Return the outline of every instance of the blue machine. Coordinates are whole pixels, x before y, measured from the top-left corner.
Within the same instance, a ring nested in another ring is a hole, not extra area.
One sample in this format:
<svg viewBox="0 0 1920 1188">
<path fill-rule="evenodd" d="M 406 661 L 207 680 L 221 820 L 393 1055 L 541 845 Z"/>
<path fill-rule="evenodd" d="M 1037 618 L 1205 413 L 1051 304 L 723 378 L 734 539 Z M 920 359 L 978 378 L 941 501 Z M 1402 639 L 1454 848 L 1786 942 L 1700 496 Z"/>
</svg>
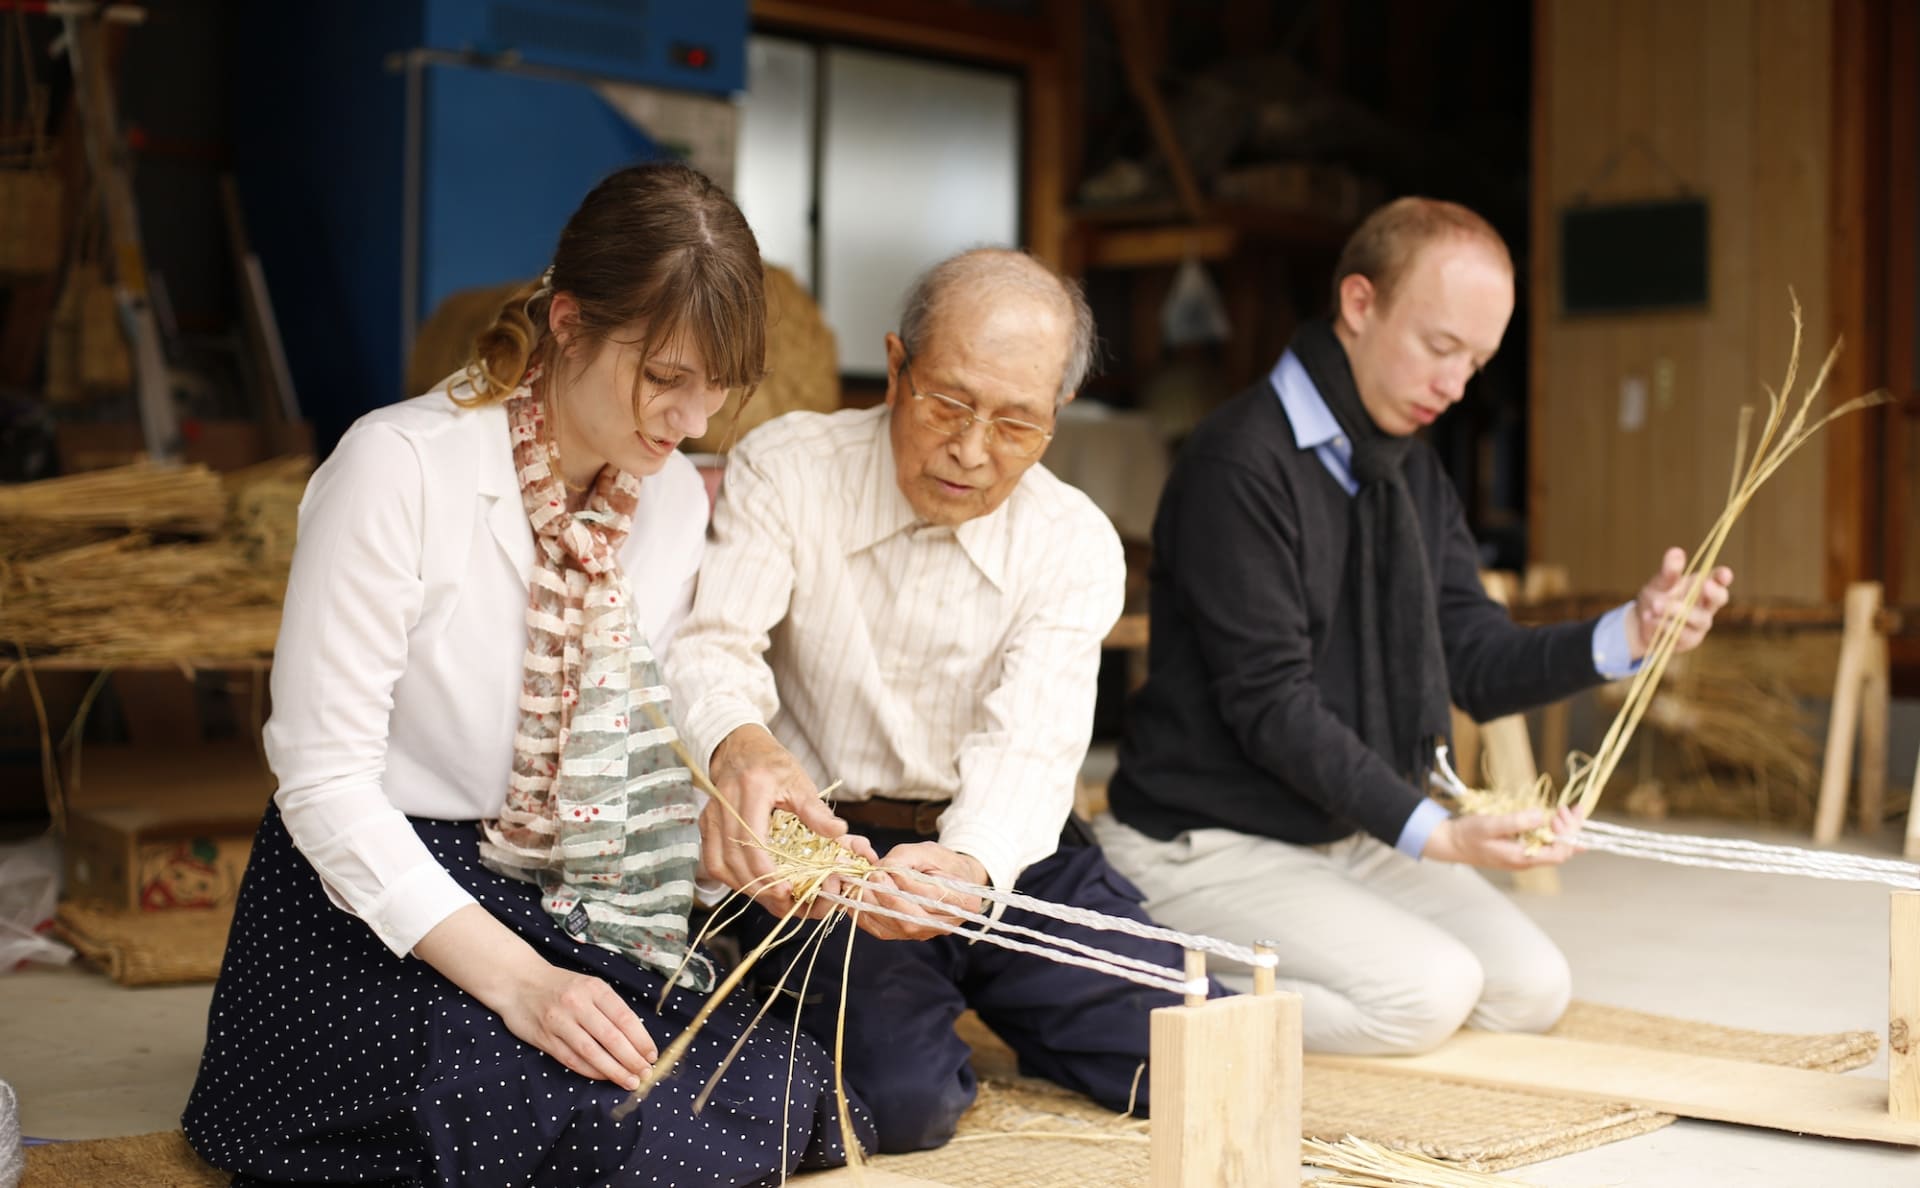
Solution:
<svg viewBox="0 0 1920 1188">
<path fill-rule="evenodd" d="M 535 276 L 546 266 L 563 221 L 597 180 L 617 167 L 660 155 L 660 149 L 594 93 L 596 79 L 726 97 L 745 88 L 747 0 L 356 0 L 350 3 L 243 4 L 236 15 L 235 167 L 251 234 L 272 291 L 297 391 L 323 451 L 365 410 L 402 398 L 407 335 L 449 292 Z"/>
</svg>

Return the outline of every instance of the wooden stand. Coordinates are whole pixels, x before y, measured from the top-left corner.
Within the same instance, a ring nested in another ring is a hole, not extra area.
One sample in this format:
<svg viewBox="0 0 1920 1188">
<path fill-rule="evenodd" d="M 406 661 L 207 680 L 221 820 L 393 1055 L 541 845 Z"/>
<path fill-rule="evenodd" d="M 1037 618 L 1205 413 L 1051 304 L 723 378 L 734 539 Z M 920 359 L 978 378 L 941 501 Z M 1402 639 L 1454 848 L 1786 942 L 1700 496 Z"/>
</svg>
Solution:
<svg viewBox="0 0 1920 1188">
<path fill-rule="evenodd" d="M 1889 662 L 1887 640 L 1877 626 L 1883 600 L 1883 588 L 1877 581 L 1851 584 L 1846 594 L 1842 645 L 1835 681 L 1813 838 L 1816 844 L 1830 844 L 1838 838 L 1842 826 L 1857 740 L 1859 755 L 1859 822 L 1863 833 L 1876 833 L 1883 822 L 1885 777 L 1888 759 Z"/>
<path fill-rule="evenodd" d="M 1151 1016 L 1152 1122 L 1151 1188 L 1295 1188 L 1299 1185 L 1302 1066 L 1301 998 L 1298 994 L 1273 992 L 1272 970 L 1255 969 L 1255 994 L 1214 1000 L 1191 995 L 1183 1006 L 1154 1009 Z M 1188 953 L 1188 978 L 1205 976 L 1204 955 Z"/>
<path fill-rule="evenodd" d="M 1896 891 L 1891 894 L 1890 929 L 1889 1110 L 1895 1120 L 1920 1122 L 1920 891 Z"/>
</svg>

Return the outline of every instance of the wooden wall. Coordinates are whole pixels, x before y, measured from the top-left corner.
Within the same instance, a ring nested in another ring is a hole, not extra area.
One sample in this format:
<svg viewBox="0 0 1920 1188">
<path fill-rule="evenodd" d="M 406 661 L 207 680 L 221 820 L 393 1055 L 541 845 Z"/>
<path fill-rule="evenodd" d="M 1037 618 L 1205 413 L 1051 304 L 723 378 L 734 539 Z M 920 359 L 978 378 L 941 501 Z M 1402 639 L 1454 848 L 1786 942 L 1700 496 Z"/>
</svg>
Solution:
<svg viewBox="0 0 1920 1188">
<path fill-rule="evenodd" d="M 1766 402 L 1761 384 L 1781 382 L 1791 339 L 1788 287 L 1796 289 L 1807 319 L 1802 374 L 1815 370 L 1832 340 L 1830 211 L 1834 4 L 1834 0 L 1538 0 L 1531 282 L 1532 342 L 1530 551 L 1534 561 L 1565 564 L 1579 590 L 1630 591 L 1652 572 L 1664 545 L 1695 546 L 1725 502 L 1741 404 Z M 1559 313 L 1558 210 L 1579 195 L 1599 201 L 1672 197 L 1681 183 L 1707 199 L 1710 211 L 1709 306 L 1689 313 L 1567 318 Z M 1749 597 L 1823 598 L 1825 590 L 1827 457 L 1818 440 L 1777 475 L 1748 511 L 1722 557 L 1738 571 L 1738 589 Z M 1648 394 L 1644 427 L 1622 429 L 1621 386 L 1630 376 L 1644 379 Z"/>
</svg>

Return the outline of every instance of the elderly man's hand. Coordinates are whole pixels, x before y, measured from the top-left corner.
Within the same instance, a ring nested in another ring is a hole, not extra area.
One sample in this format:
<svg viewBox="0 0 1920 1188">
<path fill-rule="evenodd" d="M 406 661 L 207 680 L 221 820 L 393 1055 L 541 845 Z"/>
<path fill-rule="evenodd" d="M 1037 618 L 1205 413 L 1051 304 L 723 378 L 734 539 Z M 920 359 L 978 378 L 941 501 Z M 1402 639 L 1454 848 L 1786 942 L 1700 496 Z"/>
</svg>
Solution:
<svg viewBox="0 0 1920 1188">
<path fill-rule="evenodd" d="M 1663 620 L 1670 614 L 1677 614 L 1686 599 L 1688 582 L 1682 578 L 1688 559 L 1684 549 L 1673 547 L 1666 550 L 1661 568 L 1640 591 L 1625 622 L 1630 654 L 1638 662 L 1651 648 Z M 1693 608 L 1689 613 L 1676 644 L 1676 652 L 1687 652 L 1698 646 L 1710 630 L 1715 613 L 1727 604 L 1734 575 L 1730 568 L 1720 565 L 1709 575 Z"/>
<path fill-rule="evenodd" d="M 961 922 L 957 918 L 932 907 L 890 894 L 883 887 L 890 885 L 925 898 L 941 900 L 961 910 L 978 913 L 984 910 L 982 900 L 914 877 L 916 873 L 932 874 L 977 886 L 988 883 L 984 866 L 976 859 L 931 842 L 900 845 L 890 850 L 880 865 L 880 873 L 870 877 L 868 895 L 874 903 L 913 917 L 911 921 L 865 912 L 858 916 L 859 928 L 882 940 L 921 940 L 949 932 Z"/>
<path fill-rule="evenodd" d="M 794 905 L 789 883 L 771 881 L 775 863 L 764 847 L 773 810 L 785 808 L 820 836 L 835 839 L 869 861 L 878 861 L 867 840 L 848 834 L 848 823 L 834 815 L 795 758 L 761 725 L 746 725 L 731 732 L 711 756 L 711 776 L 719 796 L 704 808 L 700 821 L 703 874 L 749 894 L 770 912 L 783 917 Z M 830 905 L 817 905 L 806 914 L 824 915 Z"/>
</svg>

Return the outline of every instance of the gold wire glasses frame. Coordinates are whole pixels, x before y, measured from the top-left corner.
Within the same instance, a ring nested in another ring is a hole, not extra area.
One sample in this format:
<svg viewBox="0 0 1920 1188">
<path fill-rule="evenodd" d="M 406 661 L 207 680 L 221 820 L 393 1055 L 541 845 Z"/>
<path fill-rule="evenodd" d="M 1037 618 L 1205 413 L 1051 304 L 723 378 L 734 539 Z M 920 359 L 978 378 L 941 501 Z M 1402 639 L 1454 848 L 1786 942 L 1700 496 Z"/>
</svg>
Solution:
<svg viewBox="0 0 1920 1188">
<path fill-rule="evenodd" d="M 902 362 L 902 371 L 908 382 L 916 422 L 951 438 L 966 434 L 977 421 L 986 426 L 986 446 L 990 451 L 1004 455 L 1023 458 L 1037 456 L 1055 436 L 1052 431 L 1023 420 L 1005 417 L 982 418 L 971 406 L 944 394 L 920 391 L 912 378 L 909 362 Z"/>
</svg>

